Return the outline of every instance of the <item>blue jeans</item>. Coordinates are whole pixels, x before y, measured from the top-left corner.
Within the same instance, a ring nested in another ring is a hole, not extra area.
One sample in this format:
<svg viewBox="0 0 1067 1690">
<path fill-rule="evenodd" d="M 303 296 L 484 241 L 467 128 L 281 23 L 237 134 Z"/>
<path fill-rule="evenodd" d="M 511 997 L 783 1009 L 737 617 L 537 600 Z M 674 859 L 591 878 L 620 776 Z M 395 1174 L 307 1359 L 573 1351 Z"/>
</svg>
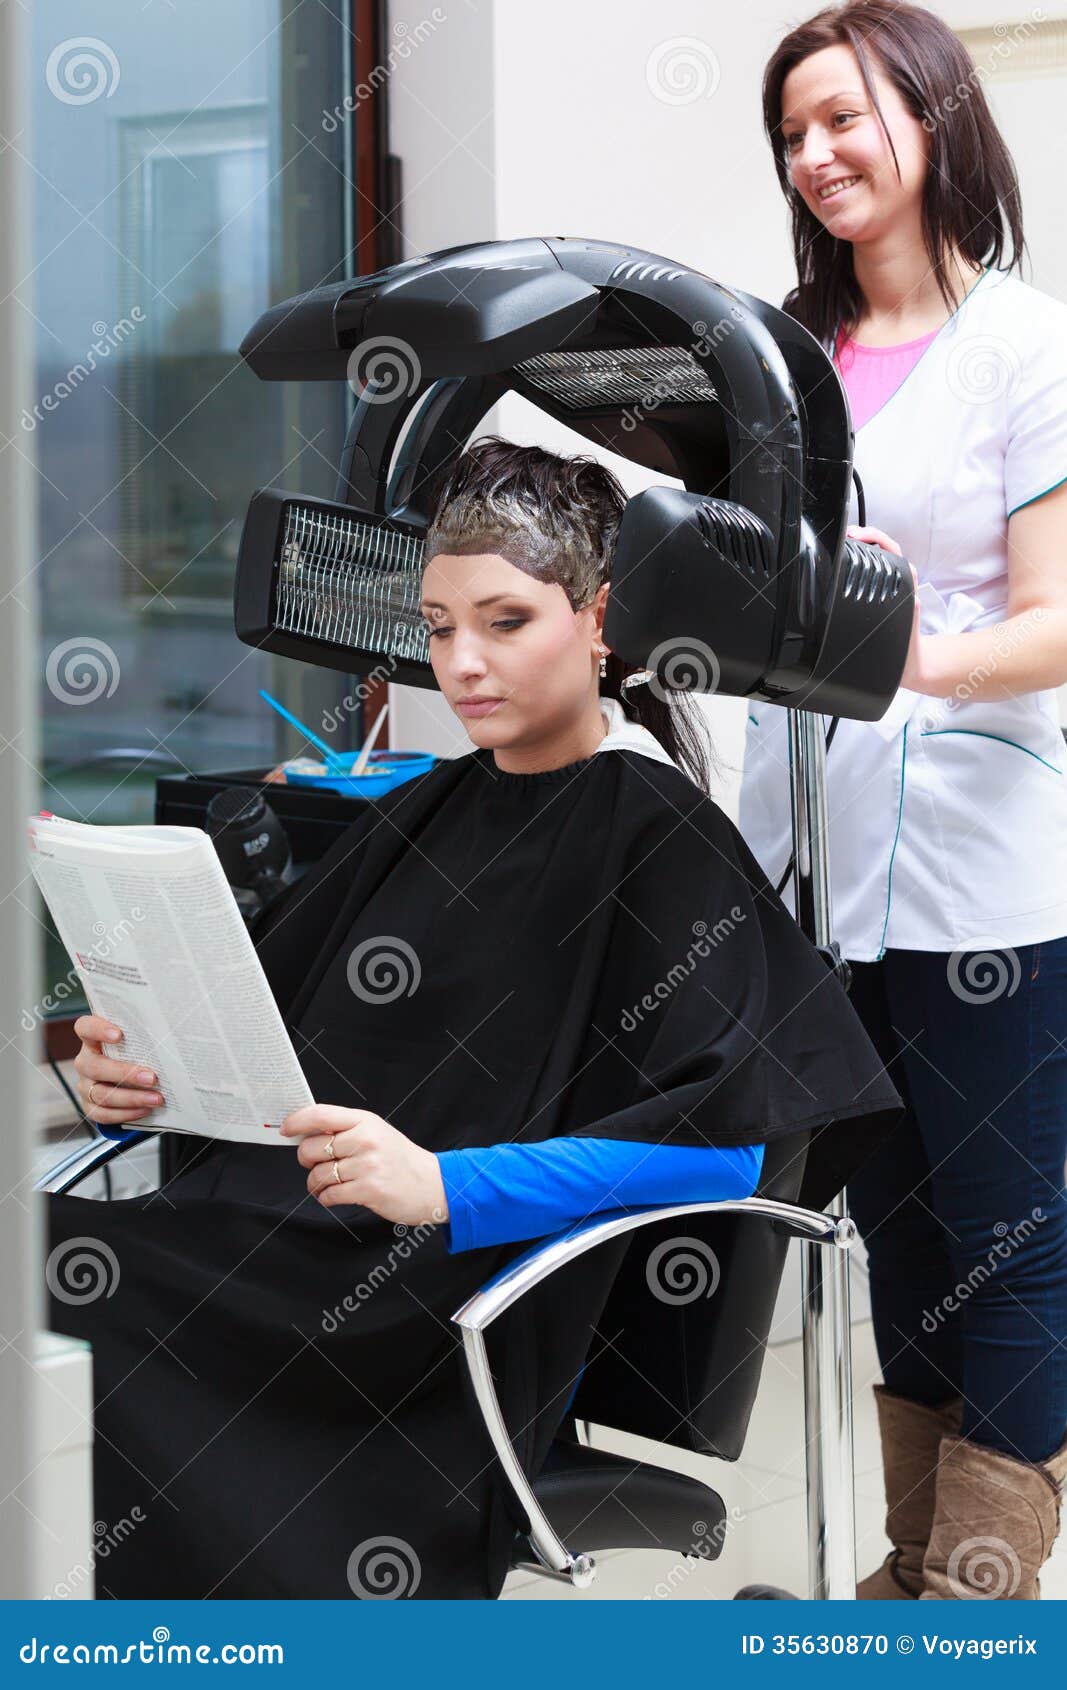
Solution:
<svg viewBox="0 0 1067 1690">
<path fill-rule="evenodd" d="M 1067 1197 L 1063 1188 L 1067 1145 L 1067 936 L 1029 946 L 963 955 L 889 949 L 879 963 L 853 963 L 852 1001 L 908 1107 L 900 1129 L 865 1163 L 847 1187 L 848 1202 L 869 1253 L 874 1332 L 885 1385 L 894 1393 L 931 1405 L 963 1395 L 962 1436 L 1028 1461 L 1043 1461 L 1061 1446 L 1067 1426 Z"/>
</svg>

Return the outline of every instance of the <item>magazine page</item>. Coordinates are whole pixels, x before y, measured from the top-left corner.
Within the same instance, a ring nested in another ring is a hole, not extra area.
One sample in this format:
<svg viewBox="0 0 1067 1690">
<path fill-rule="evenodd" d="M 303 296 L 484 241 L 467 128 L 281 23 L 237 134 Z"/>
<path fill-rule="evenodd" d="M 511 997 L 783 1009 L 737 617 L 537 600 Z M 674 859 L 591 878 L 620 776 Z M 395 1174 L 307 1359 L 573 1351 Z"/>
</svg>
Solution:
<svg viewBox="0 0 1067 1690">
<path fill-rule="evenodd" d="M 97 827 L 52 816 L 29 820 L 30 866 L 80 978 L 93 1013 L 107 1018 L 125 1033 L 120 1044 L 103 1046 L 108 1056 L 155 1069 L 165 1102 L 133 1124 L 151 1130 L 170 1130 L 239 1141 L 293 1146 L 275 1130 L 286 1113 L 314 1101 L 210 837 L 198 827 Z"/>
</svg>

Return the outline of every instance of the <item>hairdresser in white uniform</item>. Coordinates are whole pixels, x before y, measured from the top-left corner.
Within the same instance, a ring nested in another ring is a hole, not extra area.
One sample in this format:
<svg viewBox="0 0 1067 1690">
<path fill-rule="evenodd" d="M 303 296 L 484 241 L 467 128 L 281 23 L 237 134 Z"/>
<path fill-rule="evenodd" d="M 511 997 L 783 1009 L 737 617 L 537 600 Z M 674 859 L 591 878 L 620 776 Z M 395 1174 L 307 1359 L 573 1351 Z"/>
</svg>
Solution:
<svg viewBox="0 0 1067 1690">
<path fill-rule="evenodd" d="M 866 497 L 865 527 L 854 495 L 850 533 L 902 552 L 916 571 L 920 600 L 902 687 L 879 723 L 840 722 L 827 753 L 833 933 L 853 967 L 852 999 L 909 1108 L 902 1128 L 847 1189 L 869 1256 L 875 1334 L 884 1383 L 876 1387 L 893 1553 L 857 1587 L 861 1598 L 1033 1598 L 1058 1529 L 1067 1447 L 1067 765 L 1054 690 L 1067 681 L 1067 306 L 1021 280 L 1022 227 L 1015 172 L 967 53 L 941 18 L 896 0 L 868 0 L 822 11 L 784 38 L 764 72 L 764 120 L 791 215 L 798 284 L 785 305 L 832 352 L 854 409 L 855 463 Z M 748 841 L 776 886 L 790 858 L 787 721 L 783 710 L 755 703 L 749 715 L 740 821 Z"/>
</svg>

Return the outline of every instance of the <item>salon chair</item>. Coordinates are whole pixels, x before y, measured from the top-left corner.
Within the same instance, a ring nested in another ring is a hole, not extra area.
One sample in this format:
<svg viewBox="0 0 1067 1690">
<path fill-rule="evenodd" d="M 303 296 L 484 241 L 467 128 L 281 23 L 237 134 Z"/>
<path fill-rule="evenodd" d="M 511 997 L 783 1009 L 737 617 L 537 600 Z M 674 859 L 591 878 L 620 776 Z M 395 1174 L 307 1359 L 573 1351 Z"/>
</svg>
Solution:
<svg viewBox="0 0 1067 1690">
<path fill-rule="evenodd" d="M 603 638 L 631 670 L 626 681 L 766 701 L 788 710 L 795 919 L 848 989 L 848 968 L 832 939 L 825 797 L 826 717 L 878 721 L 900 685 L 913 617 L 914 591 L 906 561 L 846 536 L 854 440 L 845 392 L 824 348 L 784 311 L 661 256 L 614 243 L 554 236 L 449 248 L 272 305 L 241 341 L 242 359 L 260 380 L 348 382 L 356 390 L 333 500 L 261 487 L 249 503 L 234 586 L 235 633 L 248 646 L 349 674 L 370 670 L 404 686 L 436 686 L 418 609 L 424 543 L 439 479 L 496 403 L 511 391 L 588 441 L 679 485 L 650 487 L 629 500 L 615 547 Z M 745 1201 L 677 1205 L 595 1218 L 523 1251 L 453 1315 L 464 1342 L 473 1396 L 513 1493 L 518 1529 L 513 1561 L 584 1589 L 595 1576 L 594 1551 L 648 1545 L 714 1558 L 721 1552 L 725 1505 L 714 1488 L 662 1468 L 600 1452 L 579 1429 L 598 1425 L 731 1461 L 742 1453 L 790 1236 L 801 1239 L 809 1596 L 852 1599 L 855 1593 L 848 1253 L 856 1232 L 839 1199 L 825 1215 L 796 1206 L 809 1134 L 768 1145 L 759 1190 Z M 589 1360 L 541 1471 L 527 1474 L 508 1436 L 489 1365 L 486 1335 L 495 1320 L 524 1300 L 551 1299 L 588 1250 L 615 1249 L 619 1264 L 601 1320 L 613 1343 Z M 720 1272 L 713 1294 L 670 1306 L 648 1289 L 648 1253 L 680 1233 L 703 1244 Z M 62 1192 L 146 1135 L 137 1130 L 81 1145 L 41 1183 Z"/>
<path fill-rule="evenodd" d="M 804 1326 L 805 1411 L 796 1432 L 806 1443 L 809 1492 L 819 1500 L 811 1515 L 819 1541 L 809 1544 L 812 1597 L 855 1597 L 847 1251 L 857 1235 L 852 1220 L 796 1206 L 811 1132 L 805 1130 L 767 1144 L 758 1190 L 747 1199 L 628 1210 L 596 1217 L 522 1250 L 454 1315 L 464 1343 L 473 1397 L 511 1487 L 519 1520 L 510 1565 L 586 1589 L 595 1580 L 595 1554 L 611 1549 L 655 1548 L 710 1561 L 718 1558 L 729 1531 L 727 1502 L 713 1486 L 669 1468 L 671 1447 L 734 1462 L 741 1454 L 754 1405 L 790 1236 L 827 1248 L 805 1250 Z M 497 1400 L 485 1343 L 490 1325 L 528 1295 L 552 1296 L 554 1277 L 592 1249 L 630 1235 L 597 1329 L 612 1336 L 609 1346 L 596 1343 L 540 1472 L 530 1478 L 516 1456 Z M 39 1191 L 66 1193 L 153 1134 L 142 1129 L 96 1129 L 36 1183 Z M 641 1436 L 665 1446 L 662 1467 L 595 1448 L 593 1426 Z M 649 1280 L 650 1255 L 684 1244 L 674 1266 L 695 1275 L 682 1294 L 665 1301 Z M 788 1597 L 792 1592 L 754 1585 L 738 1595 Z"/>
</svg>

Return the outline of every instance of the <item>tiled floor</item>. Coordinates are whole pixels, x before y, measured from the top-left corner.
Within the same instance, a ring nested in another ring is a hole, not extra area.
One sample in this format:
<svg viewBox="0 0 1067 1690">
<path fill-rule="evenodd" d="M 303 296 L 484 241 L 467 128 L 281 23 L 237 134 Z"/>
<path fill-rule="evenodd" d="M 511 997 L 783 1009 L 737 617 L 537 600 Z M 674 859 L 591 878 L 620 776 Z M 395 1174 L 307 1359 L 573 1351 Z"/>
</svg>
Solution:
<svg viewBox="0 0 1067 1690">
<path fill-rule="evenodd" d="M 574 1592 L 552 1579 L 519 1572 L 510 1575 L 501 1598 L 541 1600 L 654 1599 L 676 1600 L 729 1599 L 746 1583 L 765 1581 L 805 1596 L 807 1588 L 801 1347 L 797 1340 L 770 1347 L 743 1457 L 735 1464 L 672 1451 L 672 1463 L 680 1470 L 704 1478 L 721 1492 L 729 1519 L 735 1506 L 742 1514 L 727 1534 L 719 1560 L 683 1559 L 675 1552 L 616 1550 L 597 1554 L 597 1580 L 588 1591 Z M 889 1547 L 883 1528 L 884 1500 L 875 1402 L 869 1386 L 880 1378 L 869 1319 L 853 1323 L 853 1371 L 855 1394 L 857 1557 L 860 1577 L 875 1569 Z M 1042 1599 L 1067 1599 L 1067 1542 L 1062 1535 L 1042 1576 Z M 609 1442 L 605 1435 L 602 1446 L 628 1455 L 663 1461 L 664 1448 L 630 1437 Z"/>
</svg>

